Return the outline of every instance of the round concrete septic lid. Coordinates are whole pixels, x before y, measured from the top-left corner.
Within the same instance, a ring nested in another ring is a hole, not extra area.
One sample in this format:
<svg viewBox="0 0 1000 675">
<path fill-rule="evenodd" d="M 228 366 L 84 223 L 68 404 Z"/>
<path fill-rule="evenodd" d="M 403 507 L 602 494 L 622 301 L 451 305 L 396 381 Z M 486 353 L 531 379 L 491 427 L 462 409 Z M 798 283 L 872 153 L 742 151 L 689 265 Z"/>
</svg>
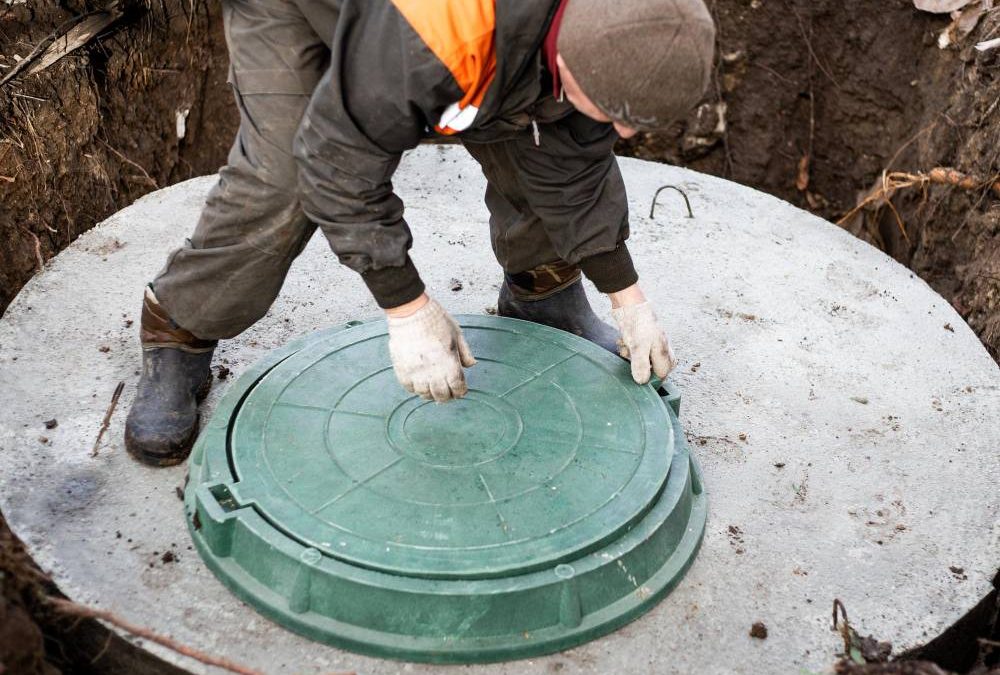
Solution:
<svg viewBox="0 0 1000 675">
<path fill-rule="evenodd" d="M 632 216 L 630 247 L 648 299 L 657 312 L 682 363 L 671 377 L 684 390 L 683 424 L 713 500 L 702 550 L 672 595 L 625 629 L 557 655 L 462 670 L 477 675 L 580 675 L 597 672 L 778 673 L 825 670 L 838 658 L 844 643 L 830 627 L 830 602 L 842 599 L 856 627 L 906 652 L 946 630 L 991 592 L 1000 554 L 1000 455 L 1000 370 L 961 316 L 909 270 L 832 224 L 751 188 L 668 165 L 621 158 Z M 185 548 L 189 519 L 175 492 L 190 468 L 193 480 L 233 481 L 225 453 L 226 426 L 209 423 L 202 433 L 221 440 L 220 464 L 207 452 L 201 464 L 151 469 L 132 460 L 122 446 L 123 428 L 142 364 L 136 329 L 143 286 L 196 225 L 217 175 L 186 182 L 151 194 L 76 240 L 29 282 L 0 319 L 0 509 L 11 529 L 67 596 L 108 611 L 200 651 L 274 675 L 355 671 L 371 675 L 438 675 L 440 666 L 390 662 L 317 644 L 261 617 L 217 579 L 240 574 L 231 557 L 210 566 Z M 453 314 L 479 314 L 496 303 L 501 274 L 490 245 L 485 179 L 475 161 L 459 146 L 429 145 L 405 155 L 393 182 L 415 236 L 412 255 L 430 292 Z M 299 336 L 380 311 L 363 284 L 317 234 L 296 261 L 273 308 L 253 328 L 217 348 L 218 380 L 201 410 L 207 419 L 254 365 Z M 219 672 L 146 640 L 134 642 L 140 658 L 158 658 L 199 675 Z M 127 383 L 95 458 L 91 450 L 119 381 Z M 695 215 L 688 219 L 680 194 L 662 191 L 652 219 L 649 202 L 665 183 L 686 191 Z M 686 451 L 682 438 L 656 511 L 665 502 Z M 609 320 L 608 303 L 586 285 L 600 318 Z M 766 623 L 770 637 L 762 642 L 747 635 L 756 620 Z M 243 522 L 235 524 L 232 549 L 249 546 Z M 502 583 L 502 579 L 464 581 L 435 579 L 425 584 Z M 627 557 L 616 574 L 637 576 Z M 521 604 L 514 611 L 529 616 L 536 606 Z M 178 553 L 170 563 L 160 559 L 168 549 Z M 391 582 L 406 578 L 369 571 Z"/>
<path fill-rule="evenodd" d="M 644 612 L 673 586 L 693 559 L 704 527 L 705 501 L 675 416 L 653 386 L 635 386 L 624 361 L 579 337 L 524 321 L 463 315 L 459 321 L 479 363 L 467 371 L 469 394 L 442 406 L 405 392 L 396 381 L 389 358 L 385 322 L 373 322 L 315 334 L 271 355 L 237 382 L 216 411 L 196 447 L 186 501 L 194 539 L 207 563 L 234 591 L 277 620 L 312 637 L 375 654 L 441 662 L 481 661 L 547 652 L 600 635 Z"/>
</svg>

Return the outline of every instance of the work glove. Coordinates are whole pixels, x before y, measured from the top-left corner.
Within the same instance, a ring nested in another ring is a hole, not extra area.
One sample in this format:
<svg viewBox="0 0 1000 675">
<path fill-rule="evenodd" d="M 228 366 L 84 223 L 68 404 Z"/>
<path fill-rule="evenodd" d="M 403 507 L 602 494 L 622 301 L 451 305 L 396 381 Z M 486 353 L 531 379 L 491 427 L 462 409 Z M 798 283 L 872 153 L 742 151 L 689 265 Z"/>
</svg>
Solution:
<svg viewBox="0 0 1000 675">
<path fill-rule="evenodd" d="M 428 400 L 443 402 L 464 396 L 468 390 L 462 366 L 471 367 L 476 363 L 457 323 L 437 302 L 432 299 L 413 314 L 405 317 L 388 317 L 389 341 L 389 350 L 395 373 L 401 385 L 408 391 Z"/>
<path fill-rule="evenodd" d="M 612 309 L 612 315 L 618 325 L 621 336 L 618 340 L 619 352 L 622 357 L 631 361 L 631 371 L 634 381 L 639 384 L 645 384 L 650 381 L 651 371 L 663 380 L 676 365 L 677 361 L 664 332 L 660 327 L 654 312 L 648 302 L 624 306 Z"/>
</svg>

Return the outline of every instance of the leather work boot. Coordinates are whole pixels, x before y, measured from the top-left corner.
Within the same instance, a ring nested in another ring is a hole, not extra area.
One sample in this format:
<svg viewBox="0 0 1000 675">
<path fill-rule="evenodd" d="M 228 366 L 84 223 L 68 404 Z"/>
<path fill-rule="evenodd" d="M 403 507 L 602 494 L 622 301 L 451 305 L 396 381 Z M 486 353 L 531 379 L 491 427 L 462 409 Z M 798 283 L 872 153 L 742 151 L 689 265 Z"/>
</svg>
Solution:
<svg viewBox="0 0 1000 675">
<path fill-rule="evenodd" d="M 173 322 L 157 301 L 151 289 L 147 288 L 142 311 L 140 336 L 143 354 L 143 366 L 136 397 L 126 421 L 125 432 L 125 448 L 135 459 L 154 466 L 168 466 L 182 462 L 189 454 L 198 432 L 199 414 L 197 410 L 198 403 L 207 395 L 212 383 L 211 360 L 217 342 L 199 339 Z"/>
<path fill-rule="evenodd" d="M 618 331 L 598 318 L 594 312 L 587 298 L 582 281 L 578 275 L 574 281 L 552 292 L 544 294 L 540 297 L 532 296 L 525 297 L 517 288 L 510 276 L 506 275 L 499 294 L 497 312 L 499 316 L 521 319 L 545 325 L 572 333 L 591 341 L 615 355 L 619 355 L 617 343 Z"/>
</svg>

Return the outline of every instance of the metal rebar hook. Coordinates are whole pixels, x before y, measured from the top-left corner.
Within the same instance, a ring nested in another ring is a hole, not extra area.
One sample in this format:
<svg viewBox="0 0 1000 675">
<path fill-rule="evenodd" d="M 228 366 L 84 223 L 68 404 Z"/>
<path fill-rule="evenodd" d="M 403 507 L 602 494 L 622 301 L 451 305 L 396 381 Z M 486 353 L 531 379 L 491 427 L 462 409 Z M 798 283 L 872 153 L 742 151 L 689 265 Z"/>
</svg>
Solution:
<svg viewBox="0 0 1000 675">
<path fill-rule="evenodd" d="M 665 185 L 656 190 L 652 201 L 649 215 L 650 219 L 654 218 L 656 203 L 660 193 L 666 189 L 671 189 L 680 193 L 684 200 L 688 214 L 687 218 L 694 218 L 693 213 L 689 199 L 686 193 L 678 187 L 673 185 Z"/>
</svg>

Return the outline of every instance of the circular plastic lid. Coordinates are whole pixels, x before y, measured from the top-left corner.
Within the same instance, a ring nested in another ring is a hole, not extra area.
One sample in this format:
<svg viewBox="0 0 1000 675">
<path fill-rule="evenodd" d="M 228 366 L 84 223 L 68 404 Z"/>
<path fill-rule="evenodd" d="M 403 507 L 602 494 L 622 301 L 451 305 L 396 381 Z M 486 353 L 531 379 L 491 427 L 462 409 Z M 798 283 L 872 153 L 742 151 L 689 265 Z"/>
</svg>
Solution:
<svg viewBox="0 0 1000 675">
<path fill-rule="evenodd" d="M 291 537 L 342 560 L 371 569 L 426 578 L 480 578 L 516 575 L 575 558 L 617 537 L 650 508 L 665 481 L 673 450 L 671 429 L 663 423 L 663 405 L 654 391 L 621 381 L 622 362 L 599 349 L 591 350 L 530 323 L 507 328 L 470 326 L 465 330 L 479 362 L 467 371 L 469 394 L 445 405 L 426 401 L 401 389 L 389 364 L 385 326 L 374 323 L 315 343 L 279 364 L 255 387 L 236 414 L 229 449 L 243 498 L 253 500 L 262 514 Z"/>
<path fill-rule="evenodd" d="M 536 324 L 490 317 L 461 317 L 462 329 L 479 363 L 466 371 L 470 392 L 461 400 L 438 405 L 407 393 L 398 385 L 391 366 L 385 322 L 371 322 L 309 336 L 272 355 L 241 378 L 226 395 L 195 448 L 186 500 L 194 538 L 207 562 L 232 589 L 284 624 L 321 640 L 376 654 L 434 661 L 479 661 L 551 650 L 609 630 L 639 612 L 660 589 L 646 583 L 667 567 L 676 568 L 665 584 L 672 585 L 694 555 L 704 524 L 704 500 L 675 417 L 653 386 L 635 386 L 623 361 L 581 338 Z M 599 625 L 582 628 L 586 614 L 602 617 Z M 548 630 L 556 634 L 542 639 L 524 638 Z"/>
</svg>

